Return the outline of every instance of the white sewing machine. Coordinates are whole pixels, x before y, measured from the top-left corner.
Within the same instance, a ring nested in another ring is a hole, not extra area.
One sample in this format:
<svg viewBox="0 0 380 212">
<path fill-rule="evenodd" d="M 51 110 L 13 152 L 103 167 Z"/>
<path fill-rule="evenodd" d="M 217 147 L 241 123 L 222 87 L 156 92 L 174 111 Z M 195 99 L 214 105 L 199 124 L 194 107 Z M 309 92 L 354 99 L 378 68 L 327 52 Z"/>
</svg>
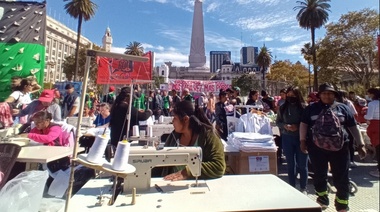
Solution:
<svg viewBox="0 0 380 212">
<path fill-rule="evenodd" d="M 200 147 L 165 147 L 162 149 L 157 149 L 154 147 L 131 146 L 130 150 L 128 163 L 134 166 L 137 170 L 133 173 L 128 175 L 124 180 L 124 193 L 129 193 L 134 187 L 139 191 L 145 191 L 150 189 L 151 183 L 151 171 L 154 167 L 186 165 L 189 169 L 194 177 L 198 178 L 201 174 L 202 150 Z"/>
</svg>

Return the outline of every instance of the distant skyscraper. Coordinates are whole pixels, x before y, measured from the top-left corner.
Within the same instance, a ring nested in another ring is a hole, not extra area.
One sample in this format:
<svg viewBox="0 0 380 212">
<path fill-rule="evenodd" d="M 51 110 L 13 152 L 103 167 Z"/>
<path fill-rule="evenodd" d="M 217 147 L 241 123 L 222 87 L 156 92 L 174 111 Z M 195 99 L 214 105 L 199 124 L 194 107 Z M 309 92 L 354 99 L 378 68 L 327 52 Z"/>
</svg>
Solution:
<svg viewBox="0 0 380 212">
<path fill-rule="evenodd" d="M 243 64 L 256 64 L 256 60 L 258 55 L 258 47 L 249 46 L 247 47 L 242 47 L 240 51 L 240 63 Z"/>
<path fill-rule="evenodd" d="M 191 69 L 201 69 L 205 70 L 206 58 L 205 53 L 204 32 L 203 17 L 202 4 L 202 0 L 195 0 L 194 7 L 193 22 L 192 29 L 191 42 L 189 60 L 189 72 L 190 70 Z"/>
<path fill-rule="evenodd" d="M 112 36 L 110 30 L 110 29 L 108 26 L 102 39 L 102 41 L 103 48 L 106 52 L 110 52 L 111 50 L 112 45 L 113 41 Z"/>
<path fill-rule="evenodd" d="M 231 56 L 231 52 L 229 51 L 211 51 L 210 54 L 210 72 L 216 72 L 217 70 L 222 68 L 223 61 L 226 60 L 230 60 Z"/>
</svg>

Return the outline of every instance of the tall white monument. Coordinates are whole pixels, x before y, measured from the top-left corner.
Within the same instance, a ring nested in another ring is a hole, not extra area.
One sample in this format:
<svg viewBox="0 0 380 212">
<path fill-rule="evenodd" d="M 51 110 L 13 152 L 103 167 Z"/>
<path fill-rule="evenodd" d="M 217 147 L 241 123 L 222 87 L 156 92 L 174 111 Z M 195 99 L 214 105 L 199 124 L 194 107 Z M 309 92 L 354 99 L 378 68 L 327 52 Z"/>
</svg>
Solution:
<svg viewBox="0 0 380 212">
<path fill-rule="evenodd" d="M 203 13 L 202 6 L 202 0 L 195 0 L 194 7 L 192 30 L 190 50 L 189 61 L 189 66 L 188 71 L 191 72 L 209 72 L 209 68 L 206 67 L 206 61 L 204 37 Z"/>
<path fill-rule="evenodd" d="M 110 29 L 108 26 L 102 39 L 102 41 L 103 48 L 106 52 L 110 52 L 111 50 L 112 45 L 113 41 L 112 36 L 110 30 Z"/>
</svg>

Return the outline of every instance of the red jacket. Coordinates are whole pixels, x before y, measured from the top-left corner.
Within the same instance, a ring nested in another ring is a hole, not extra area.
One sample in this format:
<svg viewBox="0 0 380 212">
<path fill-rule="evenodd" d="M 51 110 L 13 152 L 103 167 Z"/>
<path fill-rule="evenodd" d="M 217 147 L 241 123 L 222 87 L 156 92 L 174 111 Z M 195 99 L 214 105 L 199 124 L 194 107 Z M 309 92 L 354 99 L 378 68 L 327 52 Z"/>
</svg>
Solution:
<svg viewBox="0 0 380 212">
<path fill-rule="evenodd" d="M 366 123 L 366 118 L 365 120 L 364 116 L 366 113 L 368 108 L 365 106 L 361 106 L 357 104 L 354 104 L 354 106 L 358 114 L 359 115 L 355 116 L 356 121 L 360 124 L 361 123 Z"/>
</svg>

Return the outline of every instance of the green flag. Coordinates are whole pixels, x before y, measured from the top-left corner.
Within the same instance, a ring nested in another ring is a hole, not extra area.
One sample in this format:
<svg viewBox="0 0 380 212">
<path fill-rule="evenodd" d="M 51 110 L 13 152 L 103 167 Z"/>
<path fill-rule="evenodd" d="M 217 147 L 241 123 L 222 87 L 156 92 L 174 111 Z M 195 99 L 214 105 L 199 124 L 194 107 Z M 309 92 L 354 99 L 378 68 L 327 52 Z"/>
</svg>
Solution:
<svg viewBox="0 0 380 212">
<path fill-rule="evenodd" d="M 44 3 L 30 2 L 8 2 L 0 1 L 0 86 L 0 101 L 2 101 L 9 96 L 11 91 L 10 86 L 10 81 L 13 76 L 19 76 L 23 77 L 31 76 L 35 76 L 39 84 L 43 84 L 45 61 L 45 50 L 46 16 L 46 6 Z"/>
</svg>

